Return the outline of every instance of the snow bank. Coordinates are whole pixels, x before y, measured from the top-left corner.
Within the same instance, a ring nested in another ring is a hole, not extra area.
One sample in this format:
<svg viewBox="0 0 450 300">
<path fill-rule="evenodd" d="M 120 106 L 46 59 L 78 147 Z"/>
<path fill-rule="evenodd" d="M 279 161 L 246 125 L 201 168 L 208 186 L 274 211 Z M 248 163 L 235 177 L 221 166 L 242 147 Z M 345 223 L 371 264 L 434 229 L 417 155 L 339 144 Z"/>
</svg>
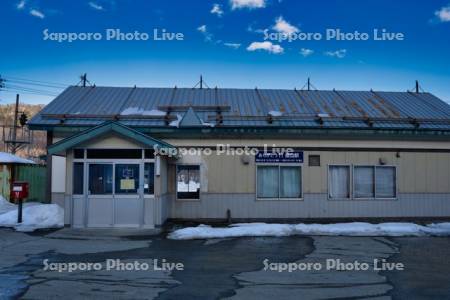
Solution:
<svg viewBox="0 0 450 300">
<path fill-rule="evenodd" d="M 135 107 L 131 107 L 127 108 L 120 113 L 122 115 L 136 115 L 155 116 L 163 116 L 167 114 L 163 111 L 157 110 L 158 109 L 153 109 L 148 111 L 141 108 Z"/>
<path fill-rule="evenodd" d="M 14 227 L 17 231 L 30 232 L 37 229 L 50 228 L 59 228 L 64 226 L 64 211 L 58 204 L 43 204 L 34 202 L 24 203 L 23 212 L 23 222 L 20 224 L 17 223 L 17 205 L 10 203 L 0 196 L 0 227 Z"/>
<path fill-rule="evenodd" d="M 0 196 L 0 214 L 7 212 L 15 208 L 16 206 L 8 201 L 1 195 Z"/>
<path fill-rule="evenodd" d="M 353 222 L 351 223 L 323 224 L 281 224 L 249 223 L 233 224 L 228 227 L 216 228 L 206 225 L 200 225 L 196 227 L 190 227 L 176 230 L 169 234 L 168 238 L 177 240 L 196 239 L 218 238 L 256 236 L 280 236 L 303 235 L 369 236 L 422 236 L 426 235 L 435 236 L 450 236 L 450 223 L 445 223 L 431 224 L 424 226 L 411 223 L 386 223 L 374 224 L 359 222 Z"/>
<path fill-rule="evenodd" d="M 0 152 L 0 164 L 3 163 L 9 163 L 28 164 L 35 164 L 35 162 L 30 160 L 25 159 L 9 153 L 4 152 Z"/>
</svg>

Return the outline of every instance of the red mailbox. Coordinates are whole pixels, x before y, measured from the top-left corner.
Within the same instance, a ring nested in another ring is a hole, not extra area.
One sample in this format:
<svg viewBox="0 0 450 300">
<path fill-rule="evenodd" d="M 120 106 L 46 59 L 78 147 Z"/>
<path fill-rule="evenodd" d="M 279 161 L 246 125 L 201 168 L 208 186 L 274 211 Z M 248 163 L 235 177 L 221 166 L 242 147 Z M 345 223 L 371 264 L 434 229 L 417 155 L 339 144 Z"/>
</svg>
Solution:
<svg viewBox="0 0 450 300">
<path fill-rule="evenodd" d="M 14 181 L 13 184 L 11 194 L 11 198 L 17 200 L 22 200 L 28 197 L 29 191 L 29 187 L 28 182 L 18 181 Z"/>
</svg>

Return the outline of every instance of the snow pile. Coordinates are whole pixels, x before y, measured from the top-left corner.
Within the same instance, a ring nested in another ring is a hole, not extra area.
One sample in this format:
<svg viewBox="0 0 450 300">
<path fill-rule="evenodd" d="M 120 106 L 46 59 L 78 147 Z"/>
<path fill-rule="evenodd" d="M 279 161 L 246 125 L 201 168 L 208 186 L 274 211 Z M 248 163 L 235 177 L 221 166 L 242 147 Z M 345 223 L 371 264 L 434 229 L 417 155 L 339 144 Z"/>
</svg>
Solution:
<svg viewBox="0 0 450 300">
<path fill-rule="evenodd" d="M 25 159 L 9 153 L 4 152 L 0 152 L 0 164 L 10 163 L 27 164 L 35 164 L 35 162 L 30 160 Z"/>
<path fill-rule="evenodd" d="M 0 195 L 0 227 L 14 227 L 17 231 L 30 232 L 37 229 L 50 228 L 59 228 L 64 226 L 64 211 L 58 204 L 43 204 L 34 202 L 24 203 L 22 215 L 23 222 L 20 224 L 17 223 L 17 216 L 18 212 L 17 205 L 10 203 L 2 197 Z"/>
<path fill-rule="evenodd" d="M 280 111 L 279 111 L 271 110 L 273 111 L 269 111 L 268 114 L 273 117 L 280 117 L 284 114 Z"/>
<path fill-rule="evenodd" d="M 11 203 L 2 196 L 0 194 L 0 214 L 7 212 L 15 208 L 16 207 L 15 205 Z"/>
<path fill-rule="evenodd" d="M 120 114 L 123 115 L 136 115 L 155 116 L 163 116 L 167 114 L 163 111 L 157 110 L 158 109 L 153 109 L 148 111 L 141 108 L 135 107 L 129 107 L 121 112 Z"/>
<path fill-rule="evenodd" d="M 426 235 L 435 236 L 450 236 L 450 223 L 445 223 L 431 224 L 424 226 L 411 223 L 386 223 L 374 224 L 359 222 L 353 222 L 351 223 L 323 224 L 281 224 L 249 223 L 233 224 L 228 227 L 216 228 L 206 225 L 200 225 L 196 227 L 190 227 L 177 230 L 169 234 L 168 238 L 177 240 L 196 239 L 237 237 L 260 236 L 280 236 L 303 235 L 369 236 L 422 236 Z"/>
</svg>

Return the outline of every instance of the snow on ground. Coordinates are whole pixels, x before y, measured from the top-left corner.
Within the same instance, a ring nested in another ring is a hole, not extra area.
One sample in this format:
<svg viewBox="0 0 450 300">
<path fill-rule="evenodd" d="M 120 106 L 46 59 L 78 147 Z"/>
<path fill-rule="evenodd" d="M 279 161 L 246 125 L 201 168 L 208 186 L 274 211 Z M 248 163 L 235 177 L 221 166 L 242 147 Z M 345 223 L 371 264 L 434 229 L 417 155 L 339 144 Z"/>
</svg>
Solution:
<svg viewBox="0 0 450 300">
<path fill-rule="evenodd" d="M 9 163 L 28 164 L 35 164 L 35 162 L 20 157 L 9 153 L 4 152 L 0 152 L 0 163 Z"/>
<path fill-rule="evenodd" d="M 167 238 L 177 240 L 196 239 L 219 238 L 255 236 L 280 236 L 303 235 L 318 235 L 361 236 L 424 236 L 428 235 L 433 236 L 450 236 L 450 223 L 445 223 L 429 224 L 424 226 L 411 223 L 385 223 L 375 224 L 359 222 L 353 222 L 349 223 L 323 224 L 277 224 L 255 223 L 243 223 L 230 225 L 229 227 L 213 227 L 206 225 L 200 225 L 196 227 L 189 227 L 173 231 Z"/>
<path fill-rule="evenodd" d="M 141 108 L 135 107 L 131 107 L 127 108 L 121 112 L 121 115 L 135 115 L 154 116 L 163 116 L 167 114 L 163 111 L 162 111 L 155 109 L 149 110 L 145 110 Z"/>
<path fill-rule="evenodd" d="M 23 222 L 20 224 L 17 223 L 17 213 L 18 215 L 17 205 L 13 204 L 9 202 L 0 195 L 0 227 L 14 227 L 17 231 L 30 232 L 37 229 L 50 228 L 59 228 L 64 226 L 64 211 L 58 204 L 43 204 L 35 202 L 25 202 L 23 208 Z"/>
</svg>

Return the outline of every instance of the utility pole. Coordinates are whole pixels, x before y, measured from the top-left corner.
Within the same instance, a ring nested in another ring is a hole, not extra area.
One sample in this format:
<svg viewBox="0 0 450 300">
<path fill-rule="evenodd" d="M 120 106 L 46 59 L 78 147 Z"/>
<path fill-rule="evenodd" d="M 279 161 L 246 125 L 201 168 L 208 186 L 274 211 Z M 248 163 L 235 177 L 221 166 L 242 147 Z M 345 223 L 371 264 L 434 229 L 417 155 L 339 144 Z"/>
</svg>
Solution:
<svg viewBox="0 0 450 300">
<path fill-rule="evenodd" d="M 19 94 L 16 94 L 16 100 L 14 116 L 14 121 L 12 129 L 12 146 L 11 153 L 14 154 L 16 153 L 17 143 L 16 144 L 17 134 L 17 126 L 19 107 Z"/>
</svg>

